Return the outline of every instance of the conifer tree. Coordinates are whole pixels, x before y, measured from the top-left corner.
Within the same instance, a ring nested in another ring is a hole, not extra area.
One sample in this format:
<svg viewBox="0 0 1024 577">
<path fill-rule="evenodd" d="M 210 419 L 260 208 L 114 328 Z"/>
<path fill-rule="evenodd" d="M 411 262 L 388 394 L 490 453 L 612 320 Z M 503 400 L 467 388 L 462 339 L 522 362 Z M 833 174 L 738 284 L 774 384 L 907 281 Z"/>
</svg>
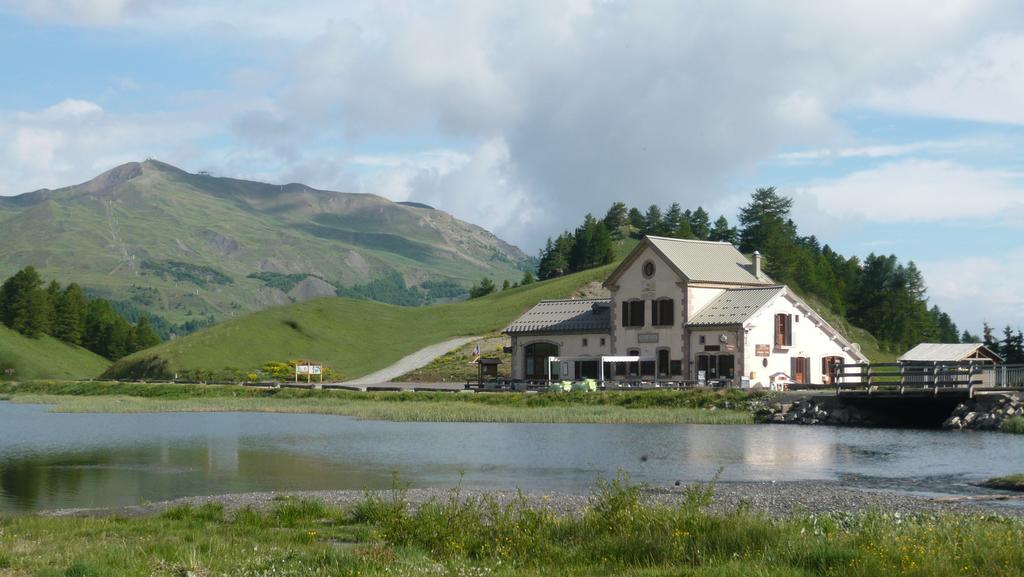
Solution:
<svg viewBox="0 0 1024 577">
<path fill-rule="evenodd" d="M 59 295 L 55 308 L 53 331 L 53 336 L 63 341 L 77 345 L 81 344 L 84 330 L 84 318 L 87 305 L 85 296 L 77 283 L 70 283 Z"/>
<path fill-rule="evenodd" d="M 6 280 L 0 288 L 0 321 L 13 330 L 30 337 L 37 338 L 43 335 L 48 327 L 52 314 L 46 291 L 42 288 L 43 282 L 34 267 L 28 266 Z"/>
<path fill-rule="evenodd" d="M 738 232 L 736 228 L 730 226 L 724 214 L 716 220 L 713 227 L 709 233 L 708 240 L 723 242 L 728 242 L 735 245 L 738 241 Z"/>
<path fill-rule="evenodd" d="M 703 208 L 698 206 L 689 217 L 689 222 L 694 238 L 701 240 L 710 240 L 711 230 L 710 216 Z"/>
<path fill-rule="evenodd" d="M 621 202 L 615 202 L 609 209 L 604 218 L 603 222 L 609 233 L 613 236 L 617 236 L 621 234 L 622 228 L 629 224 L 629 213 L 625 204 Z"/>
<path fill-rule="evenodd" d="M 644 216 L 644 222 L 642 232 L 646 235 L 654 235 L 659 236 L 665 234 L 665 227 L 662 213 L 658 205 L 652 204 L 648 208 Z"/>
<path fill-rule="evenodd" d="M 638 231 L 643 232 L 645 225 L 645 220 L 643 214 L 636 208 L 634 207 L 629 209 L 628 216 L 629 224 Z"/>
</svg>

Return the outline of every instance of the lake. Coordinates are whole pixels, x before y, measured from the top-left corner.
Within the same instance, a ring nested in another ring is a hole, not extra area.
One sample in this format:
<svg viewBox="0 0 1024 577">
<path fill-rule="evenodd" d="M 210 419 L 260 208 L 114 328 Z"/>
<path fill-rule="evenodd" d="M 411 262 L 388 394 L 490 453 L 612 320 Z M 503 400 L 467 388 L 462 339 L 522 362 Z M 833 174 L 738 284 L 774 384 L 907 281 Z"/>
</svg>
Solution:
<svg viewBox="0 0 1024 577">
<path fill-rule="evenodd" d="M 1024 472 L 1024 437 L 996 433 L 756 425 L 645 425 L 422 423 L 360 421 L 338 416 L 243 413 L 75 414 L 50 413 L 48 406 L 0 403 L 0 512 L 24 512 L 58 508 L 119 506 L 190 496 L 252 491 L 389 488 L 395 472 L 412 487 L 449 487 L 459 483 L 474 488 L 587 491 L 598 478 L 612 478 L 619 469 L 629 473 L 634 481 L 656 484 L 711 480 L 720 469 L 722 481 L 777 480 L 834 480 L 850 486 L 933 494 L 985 493 L 968 483 L 994 476 Z"/>
</svg>

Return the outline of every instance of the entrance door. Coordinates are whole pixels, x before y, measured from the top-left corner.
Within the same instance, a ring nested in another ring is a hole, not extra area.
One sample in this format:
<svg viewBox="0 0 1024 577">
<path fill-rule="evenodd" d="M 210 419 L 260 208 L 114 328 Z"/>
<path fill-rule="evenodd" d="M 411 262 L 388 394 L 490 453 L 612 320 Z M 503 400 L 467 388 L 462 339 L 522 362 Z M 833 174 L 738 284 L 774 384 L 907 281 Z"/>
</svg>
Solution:
<svg viewBox="0 0 1024 577">
<path fill-rule="evenodd" d="M 528 345 L 524 348 L 524 378 L 528 380 L 543 380 L 547 379 L 547 365 L 548 357 L 557 357 L 559 349 L 557 345 L 542 342 Z M 552 372 L 552 378 L 557 378 L 559 371 L 559 363 L 554 363 L 551 368 Z"/>
<path fill-rule="evenodd" d="M 809 381 L 809 363 L 807 358 L 801 357 L 794 357 L 791 359 L 792 369 L 792 377 L 794 382 L 798 384 L 807 384 Z"/>
<path fill-rule="evenodd" d="M 718 358 L 719 369 L 718 373 L 720 379 L 727 379 L 731 380 L 735 378 L 735 357 L 732 355 L 719 355 Z"/>
<path fill-rule="evenodd" d="M 657 351 L 657 373 L 659 377 L 668 377 L 670 370 L 670 354 L 668 349 L 661 349 Z"/>
</svg>

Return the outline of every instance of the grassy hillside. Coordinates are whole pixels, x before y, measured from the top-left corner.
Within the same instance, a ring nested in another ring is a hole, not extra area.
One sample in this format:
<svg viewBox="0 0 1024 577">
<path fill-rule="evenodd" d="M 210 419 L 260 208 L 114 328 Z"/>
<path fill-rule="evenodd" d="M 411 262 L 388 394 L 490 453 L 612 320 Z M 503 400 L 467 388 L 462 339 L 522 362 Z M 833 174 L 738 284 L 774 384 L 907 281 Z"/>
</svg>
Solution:
<svg viewBox="0 0 1024 577">
<path fill-rule="evenodd" d="M 109 367 L 109 361 L 84 349 L 67 344 L 47 336 L 39 339 L 31 339 L 0 325 L 0 380 L 5 378 L 5 370 L 14 368 L 14 375 L 6 377 L 20 380 L 33 379 L 84 379 L 97 377 Z"/>
<path fill-rule="evenodd" d="M 56 190 L 45 190 L 14 197 L 0 197 L 0 279 L 27 265 L 34 265 L 46 278 L 76 282 L 106 298 L 126 302 L 179 324 L 213 315 L 219 320 L 262 308 L 336 294 L 336 289 L 399 275 L 403 290 L 429 281 L 451 283 L 466 288 L 486 274 L 499 282 L 520 279 L 527 256 L 480 227 L 460 221 L 440 210 L 397 204 L 378 196 L 317 190 L 300 184 L 276 185 L 189 173 L 157 161 L 121 165 L 85 183 Z"/>
<path fill-rule="evenodd" d="M 266 362 L 306 359 L 322 362 L 347 378 L 358 377 L 382 368 L 419 349 L 455 336 L 487 334 L 499 330 L 540 300 L 566 297 L 587 283 L 603 280 L 616 265 L 609 265 L 556 279 L 498 292 L 481 298 L 457 303 L 424 307 L 402 307 L 367 301 L 338 298 L 325 298 L 269 309 L 238 318 L 136 354 L 121 361 L 112 371 L 118 377 L 125 368 L 140 366 L 155 357 L 165 362 L 170 373 L 186 370 L 256 369 Z"/>
</svg>

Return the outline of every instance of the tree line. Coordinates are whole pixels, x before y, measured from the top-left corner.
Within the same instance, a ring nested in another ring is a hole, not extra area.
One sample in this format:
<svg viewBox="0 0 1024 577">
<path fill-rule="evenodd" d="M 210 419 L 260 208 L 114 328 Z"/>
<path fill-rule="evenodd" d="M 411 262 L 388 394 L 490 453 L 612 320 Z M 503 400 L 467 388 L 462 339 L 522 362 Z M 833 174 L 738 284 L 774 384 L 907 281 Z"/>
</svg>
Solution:
<svg viewBox="0 0 1024 577">
<path fill-rule="evenodd" d="M 793 199 L 779 194 L 774 187 L 756 189 L 748 203 L 740 209 L 736 227 L 723 215 L 712 222 L 710 214 L 703 207 L 684 211 L 678 202 L 664 210 L 653 204 L 643 212 L 619 202 L 614 203 L 600 222 L 588 214 L 579 228 L 548 241 L 540 255 L 539 278 L 548 279 L 614 261 L 611 249 L 613 239 L 648 235 L 727 242 L 735 245 L 747 255 L 759 250 L 764 258 L 764 270 L 775 282 L 788 285 L 802 295 L 819 301 L 850 322 L 871 332 L 885 351 L 901 352 L 921 342 L 958 343 L 962 337 L 950 316 L 936 306 L 929 306 L 923 275 L 913 261 L 901 263 L 895 255 L 870 254 L 863 260 L 855 256 L 845 257 L 811 235 L 801 235 L 791 215 Z"/>
<path fill-rule="evenodd" d="M 32 338 L 48 335 L 70 344 L 81 346 L 101 356 L 115 360 L 132 353 L 158 344 L 160 339 L 150 325 L 148 318 L 143 314 L 135 325 L 124 319 L 107 300 L 88 297 L 78 284 L 72 283 L 62 288 L 57 281 L 45 282 L 33 267 L 27 266 L 0 284 L 0 322 L 12 330 Z"/>
<path fill-rule="evenodd" d="M 1002 331 L 1002 338 L 997 338 L 993 329 L 987 321 L 983 326 L 983 332 L 980 337 L 965 331 L 962 336 L 962 342 L 981 343 L 994 352 L 1000 355 L 1006 364 L 1024 364 L 1024 333 L 1019 328 L 1016 332 L 1008 324 Z"/>
</svg>

